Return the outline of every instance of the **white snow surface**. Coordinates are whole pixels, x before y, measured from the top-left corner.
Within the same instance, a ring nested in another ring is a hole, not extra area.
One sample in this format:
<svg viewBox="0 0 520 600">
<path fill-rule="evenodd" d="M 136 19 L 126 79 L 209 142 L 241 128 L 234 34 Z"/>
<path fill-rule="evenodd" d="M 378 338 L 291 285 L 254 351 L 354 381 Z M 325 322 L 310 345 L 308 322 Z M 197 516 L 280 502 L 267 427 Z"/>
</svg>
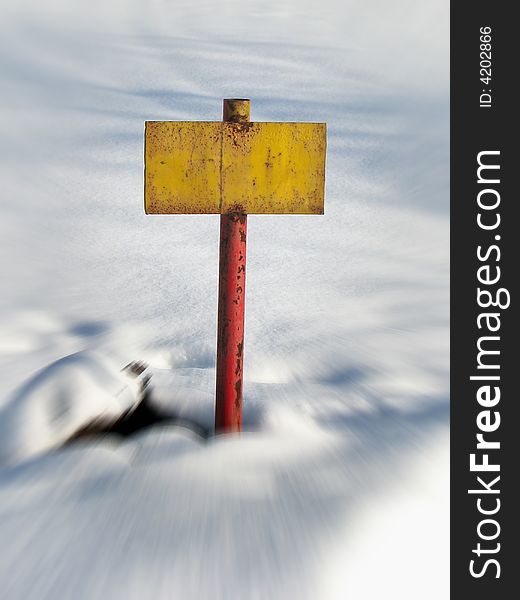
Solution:
<svg viewBox="0 0 520 600">
<path fill-rule="evenodd" d="M 37 373 L 15 391 L 0 410 L 0 466 L 17 464 L 63 445 L 80 430 L 93 424 L 108 426 L 127 413 L 131 413 L 141 400 L 143 393 L 138 385 L 138 380 L 127 375 L 104 357 L 91 352 L 78 352 L 56 361 Z"/>
<path fill-rule="evenodd" d="M 11 457 L 0 466 L 0 597 L 8 599 L 325 599 L 436 599 L 448 597 L 448 341 L 449 223 L 448 216 L 449 56 L 448 0 L 321 0 L 122 1 L 11 0 L 2 4 L 0 71 L 1 282 L 0 307 L 0 450 Z M 145 360 L 152 366 L 155 401 L 198 423 L 211 425 L 213 412 L 218 243 L 218 216 L 145 216 L 143 209 L 143 120 L 219 120 L 224 97 L 251 97 L 252 120 L 325 121 L 328 125 L 326 216 L 253 216 L 249 218 L 243 435 L 202 439 L 185 428 L 161 425 L 125 439 L 108 438 L 56 448 L 71 432 L 51 415 L 67 413 L 66 426 L 121 407 L 119 369 L 132 360 Z"/>
</svg>

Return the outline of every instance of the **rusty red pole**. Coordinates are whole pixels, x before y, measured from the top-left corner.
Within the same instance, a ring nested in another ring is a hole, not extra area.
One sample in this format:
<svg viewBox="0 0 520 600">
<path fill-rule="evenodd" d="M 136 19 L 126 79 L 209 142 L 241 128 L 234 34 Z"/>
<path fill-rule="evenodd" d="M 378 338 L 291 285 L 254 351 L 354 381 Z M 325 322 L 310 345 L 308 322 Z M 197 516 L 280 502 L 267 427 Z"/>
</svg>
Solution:
<svg viewBox="0 0 520 600">
<path fill-rule="evenodd" d="M 245 297 L 247 214 L 222 214 L 220 218 L 219 285 L 217 338 L 216 393 L 215 432 L 232 432 L 241 431 L 242 421 L 242 394 Z M 223 103 L 223 120 L 231 122 L 249 122 L 250 102 L 245 99 L 225 99 Z"/>
</svg>

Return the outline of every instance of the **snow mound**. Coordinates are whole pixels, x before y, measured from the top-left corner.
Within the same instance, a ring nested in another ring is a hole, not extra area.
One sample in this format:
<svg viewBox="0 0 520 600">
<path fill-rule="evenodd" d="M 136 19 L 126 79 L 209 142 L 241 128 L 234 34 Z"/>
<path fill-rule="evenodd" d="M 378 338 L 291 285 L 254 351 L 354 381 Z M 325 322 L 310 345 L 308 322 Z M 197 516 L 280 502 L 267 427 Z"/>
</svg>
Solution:
<svg viewBox="0 0 520 600">
<path fill-rule="evenodd" d="M 95 352 L 83 351 L 65 357 L 49 365 L 38 372 L 12 393 L 0 413 L 0 465 L 12 464 L 57 447 L 64 443 L 78 430 L 95 421 L 101 424 L 109 424 L 137 406 L 141 398 L 142 378 L 133 376 L 126 370 L 120 371 L 105 357 Z"/>
</svg>

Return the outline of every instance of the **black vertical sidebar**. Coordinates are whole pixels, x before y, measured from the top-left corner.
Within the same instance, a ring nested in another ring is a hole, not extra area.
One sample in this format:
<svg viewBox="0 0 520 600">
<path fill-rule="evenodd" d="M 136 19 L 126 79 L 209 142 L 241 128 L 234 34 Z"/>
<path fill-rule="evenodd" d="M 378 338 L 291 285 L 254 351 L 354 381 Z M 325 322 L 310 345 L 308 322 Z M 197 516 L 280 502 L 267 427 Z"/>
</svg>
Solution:
<svg viewBox="0 0 520 600">
<path fill-rule="evenodd" d="M 520 188 L 520 154 L 516 146 L 519 133 L 518 118 L 513 108 L 519 88 L 517 62 L 520 57 L 518 21 L 513 15 L 513 3 L 476 0 L 472 2 L 451 2 L 451 598 L 500 600 L 516 597 L 520 576 L 519 553 L 515 534 L 518 529 L 520 474 L 520 432 L 518 416 L 520 369 L 520 331 L 518 316 L 518 288 L 520 249 Z M 470 457 L 474 453 L 477 466 L 487 461 L 495 470 L 470 471 Z M 484 167 L 478 182 L 479 153 Z M 489 291 L 480 296 L 482 307 L 478 301 L 478 289 Z M 477 433 L 487 446 L 478 447 Z M 490 445 L 499 441 L 500 448 Z"/>
</svg>

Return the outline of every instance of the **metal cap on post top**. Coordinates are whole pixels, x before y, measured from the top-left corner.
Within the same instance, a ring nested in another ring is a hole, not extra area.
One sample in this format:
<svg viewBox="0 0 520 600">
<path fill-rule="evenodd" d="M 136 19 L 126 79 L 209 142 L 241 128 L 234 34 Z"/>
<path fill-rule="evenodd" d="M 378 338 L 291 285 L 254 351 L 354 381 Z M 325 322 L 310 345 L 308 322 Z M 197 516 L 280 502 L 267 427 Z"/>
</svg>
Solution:
<svg viewBox="0 0 520 600">
<path fill-rule="evenodd" d="M 250 99 L 223 99 L 223 121 L 230 122 L 250 122 Z"/>
</svg>

